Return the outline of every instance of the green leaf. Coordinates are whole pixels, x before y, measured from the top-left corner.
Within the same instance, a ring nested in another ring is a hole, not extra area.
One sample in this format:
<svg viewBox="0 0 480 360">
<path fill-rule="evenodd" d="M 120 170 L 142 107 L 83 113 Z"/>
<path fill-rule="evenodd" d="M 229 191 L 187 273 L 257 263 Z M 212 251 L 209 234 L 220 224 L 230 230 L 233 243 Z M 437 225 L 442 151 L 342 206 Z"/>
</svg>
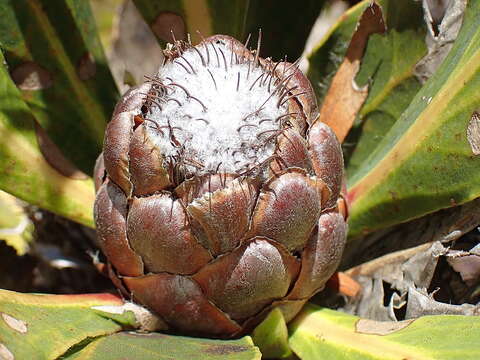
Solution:
<svg viewBox="0 0 480 360">
<path fill-rule="evenodd" d="M 135 306 L 126 306 L 121 299 L 111 294 L 59 295 L 24 294 L 0 289 L 0 358 L 10 359 L 6 354 L 16 359 L 54 359 L 60 356 L 64 359 L 117 359 L 121 358 L 142 359 L 210 359 L 257 360 L 261 359 L 261 354 L 248 336 L 237 340 L 215 340 L 166 335 L 157 333 L 141 334 L 130 332 L 118 333 L 123 330 L 135 329 L 142 326 L 133 311 Z M 139 319 L 146 314 L 138 314 Z"/>
<path fill-rule="evenodd" d="M 282 311 L 276 307 L 269 314 L 254 330 L 252 334 L 252 338 L 255 345 L 259 347 L 262 354 L 263 358 L 267 359 L 276 358 L 286 358 L 292 354 L 288 341 L 288 330 Z"/>
<path fill-rule="evenodd" d="M 227 34 L 239 39 L 244 37 L 245 24 L 249 1 L 241 0 L 232 0 L 228 1 L 218 0 L 198 0 L 194 1 L 182 0 L 152 1 L 148 0 L 134 0 L 135 4 L 163 46 L 168 42 L 172 42 L 172 37 L 171 32 L 173 32 L 177 40 L 185 40 L 188 33 L 191 37 L 194 44 L 202 40 L 198 31 L 205 37 L 216 34 Z"/>
<path fill-rule="evenodd" d="M 380 322 L 363 319 L 339 312 L 311 305 L 307 305 L 290 326 L 291 331 L 290 344 L 293 350 L 302 360 L 345 359 L 376 359 L 380 360 L 395 359 L 478 359 L 478 338 L 480 334 L 480 321 L 474 316 L 443 315 L 435 316 L 425 316 L 417 319 L 398 322 Z"/>
<path fill-rule="evenodd" d="M 38 295 L 17 293 L 5 290 L 0 290 L 0 355 L 2 350 L 11 353 L 15 359 L 54 359 L 66 352 L 69 348 L 86 339 L 113 333 L 123 330 L 119 322 L 111 320 L 105 313 L 96 311 L 91 307 L 98 306 L 113 306 L 123 304 L 122 300 L 115 296 L 107 294 L 67 295 Z M 130 317 L 130 323 L 134 323 L 133 314 L 128 314 L 124 317 Z"/>
<path fill-rule="evenodd" d="M 350 234 L 352 238 L 368 232 L 412 219 L 440 209 L 464 203 L 480 196 L 480 159 L 476 154 L 475 146 L 469 144 L 468 132 L 478 141 L 478 133 L 473 131 L 478 124 L 475 115 L 480 103 L 480 28 L 477 23 L 480 16 L 480 1 L 469 1 L 460 33 L 449 54 L 437 71 L 426 83 L 383 139 L 358 170 L 349 180 L 350 217 L 349 222 Z M 468 130 L 471 121 L 473 126 Z"/>
<path fill-rule="evenodd" d="M 39 148 L 35 128 L 35 119 L 32 115 L 30 109 L 22 99 L 20 92 L 9 76 L 5 68 L 3 56 L 0 51 L 0 159 L 0 189 L 10 193 L 23 200 L 89 226 L 93 226 L 93 213 L 94 191 L 92 179 L 74 179 L 63 175 L 49 164 L 45 159 Z"/>
<path fill-rule="evenodd" d="M 304 49 L 305 43 L 313 25 L 326 1 L 324 0 L 313 0 L 292 2 L 287 0 L 251 0 L 248 13 L 246 33 L 252 33 L 252 38 L 250 44 L 256 44 L 259 30 L 262 29 L 262 43 L 260 55 L 264 57 L 270 57 L 277 61 L 287 56 L 288 61 L 293 62 L 301 55 Z"/>
<path fill-rule="evenodd" d="M 1 0 L 0 5 L 0 44 L 4 51 L 10 74 L 22 92 L 22 96 L 41 125 L 55 144 L 60 147 L 66 157 L 86 173 L 91 173 L 96 158 L 101 150 L 105 126 L 110 116 L 118 96 L 116 86 L 108 68 L 101 44 L 98 37 L 88 1 L 80 0 Z"/>
<path fill-rule="evenodd" d="M 365 9 L 371 4 L 371 0 L 364 0 L 348 10 L 345 14 L 340 17 L 336 24 L 332 26 L 328 33 L 315 44 L 311 52 L 307 56 L 309 63 L 307 75 L 316 93 L 319 104 L 321 104 L 327 92 L 333 77 L 344 58 L 352 36 L 359 20 Z M 382 0 L 376 2 L 382 5 Z"/>
<path fill-rule="evenodd" d="M 24 255 L 27 251 L 32 238 L 33 226 L 27 215 L 17 199 L 9 194 L 0 190 L 0 240 L 4 240 L 9 246 L 13 247 L 19 256 Z"/>
<path fill-rule="evenodd" d="M 96 360 L 138 359 L 147 360 L 168 360 L 172 359 L 179 360 L 194 360 L 211 359 L 242 360 L 261 360 L 261 355 L 257 348 L 254 347 L 250 338 L 246 337 L 236 340 L 216 340 L 173 336 L 155 333 L 145 334 L 130 332 L 124 332 L 96 339 L 79 351 L 62 358 L 66 360 Z"/>
<path fill-rule="evenodd" d="M 374 34 L 370 36 L 360 69 L 356 79 L 357 85 L 361 87 L 369 85 L 368 96 L 358 115 L 358 121 L 345 141 L 344 146 L 347 154 L 346 158 L 348 166 L 347 171 L 348 176 L 352 176 L 362 163 L 375 148 L 383 137 L 408 106 L 421 87 L 420 83 L 414 75 L 415 64 L 428 52 L 425 44 L 426 28 L 423 19 L 421 2 L 401 1 L 384 1 L 384 14 L 386 18 L 387 31 L 385 35 Z"/>
</svg>

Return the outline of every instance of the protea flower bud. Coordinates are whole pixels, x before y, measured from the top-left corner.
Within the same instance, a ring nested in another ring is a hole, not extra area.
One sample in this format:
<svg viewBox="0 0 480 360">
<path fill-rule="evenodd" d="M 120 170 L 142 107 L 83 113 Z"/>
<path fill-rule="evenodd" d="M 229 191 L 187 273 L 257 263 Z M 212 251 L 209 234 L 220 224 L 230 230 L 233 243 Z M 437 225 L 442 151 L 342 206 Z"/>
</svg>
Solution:
<svg viewBox="0 0 480 360">
<path fill-rule="evenodd" d="M 237 336 L 251 329 L 274 307 L 279 307 L 289 321 L 310 297 L 323 288 L 339 263 L 346 237 L 345 204 L 340 194 L 343 174 L 343 160 L 340 145 L 330 128 L 317 120 L 318 111 L 311 85 L 295 64 L 259 58 L 258 54 L 231 37 L 218 35 L 207 39 L 196 46 L 179 41 L 165 51 L 166 60 L 156 76 L 126 93 L 118 104 L 106 131 L 103 156 L 99 158 L 95 172 L 98 191 L 95 206 L 95 217 L 101 246 L 111 265 L 111 275 L 116 285 L 135 300 L 157 313 L 173 330 L 186 334 L 219 337 Z"/>
</svg>

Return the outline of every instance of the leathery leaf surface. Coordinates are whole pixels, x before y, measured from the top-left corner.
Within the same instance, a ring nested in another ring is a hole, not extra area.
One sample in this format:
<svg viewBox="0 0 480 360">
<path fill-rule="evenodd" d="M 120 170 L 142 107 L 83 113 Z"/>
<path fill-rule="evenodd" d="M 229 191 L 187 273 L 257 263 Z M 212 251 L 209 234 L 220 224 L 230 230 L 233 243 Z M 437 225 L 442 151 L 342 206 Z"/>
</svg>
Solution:
<svg viewBox="0 0 480 360">
<path fill-rule="evenodd" d="M 4 65 L 3 55 L 0 53 L 0 172 L 0 189 L 10 193 L 23 200 L 89 226 L 93 226 L 93 210 L 94 192 L 93 181 L 89 178 L 83 179 L 73 179 L 63 175 L 49 164 L 45 159 L 39 148 L 35 128 L 35 119 L 29 107 L 22 99 L 20 92 L 11 79 Z"/>
<path fill-rule="evenodd" d="M 349 225 L 351 238 L 368 232 L 412 219 L 437 210 L 466 202 L 480 196 L 480 158 L 475 154 L 478 143 L 478 119 L 476 113 L 480 106 L 480 29 L 477 22 L 480 15 L 480 1 L 469 1 L 459 35 L 450 53 L 434 75 L 428 80 L 380 143 L 354 174 L 350 174 L 348 195 L 351 206 Z M 470 125 L 473 120 L 477 127 Z"/>
<path fill-rule="evenodd" d="M 111 306 L 120 305 L 124 302 L 117 297 L 109 294 L 63 295 L 42 295 L 24 294 L 0 289 L 0 359 L 32 359 L 34 355 L 38 359 L 54 359 L 65 353 L 69 348 L 88 338 L 100 336 L 117 332 L 121 330 L 123 325 L 107 317 L 105 312 L 100 313 L 93 309 L 94 306 Z M 134 323 L 133 313 L 125 317 L 125 323 Z"/>
<path fill-rule="evenodd" d="M 269 314 L 254 330 L 252 334 L 253 343 L 260 348 L 263 358 L 268 359 L 288 358 L 292 353 L 288 341 L 288 329 L 283 314 L 279 308 L 274 308 Z"/>
<path fill-rule="evenodd" d="M 346 11 L 331 28 L 314 46 L 311 52 L 306 55 L 309 63 L 307 75 L 316 93 L 319 104 L 322 104 L 333 77 L 344 58 L 352 36 L 357 26 L 358 21 L 366 8 L 371 4 L 371 0 L 365 0 L 360 2 Z M 377 1 L 378 4 L 383 5 L 384 1 Z"/>
<path fill-rule="evenodd" d="M 28 250 L 32 240 L 33 224 L 32 224 L 20 203 L 15 197 L 5 192 L 0 190 L 0 241 L 5 241 L 9 246 L 13 247 L 18 255 L 24 255 Z"/>
<path fill-rule="evenodd" d="M 348 136 L 343 143 L 347 166 L 347 172 L 350 176 L 354 174 L 379 143 L 383 137 L 398 119 L 420 89 L 421 84 L 414 74 L 415 66 L 422 57 L 426 55 L 427 49 L 425 42 L 426 28 L 423 18 L 421 3 L 409 0 L 400 2 L 389 0 L 383 2 L 382 8 L 387 30 L 385 34 L 372 34 L 369 38 L 367 46 L 361 62 L 361 66 L 355 80 L 358 87 L 368 86 L 368 95 L 357 116 L 356 121 Z"/>
<path fill-rule="evenodd" d="M 63 152 L 66 157 L 85 173 L 91 174 L 96 157 L 101 150 L 105 126 L 110 116 L 118 96 L 117 90 L 106 61 L 88 1 L 80 0 L 30 0 L 28 1 L 0 1 L 0 12 L 2 19 L 0 26 L 0 45 L 3 50 L 10 74 L 21 91 L 22 96 L 39 123 L 53 141 Z"/>
<path fill-rule="evenodd" d="M 57 295 L 24 294 L 0 289 L 0 359 L 29 359 L 33 357 L 40 359 L 142 359 L 176 359 L 181 360 L 208 359 L 259 360 L 262 356 L 249 337 L 229 341 L 182 337 L 157 333 L 138 333 L 133 331 L 140 326 L 135 314 L 123 307 L 123 301 L 116 296 L 109 294 Z M 123 309 L 120 313 L 115 309 Z"/>
<path fill-rule="evenodd" d="M 107 360 L 130 359 L 155 360 L 193 360 L 221 359 L 230 360 L 261 360 L 261 354 L 258 348 L 254 347 L 251 338 L 246 337 L 236 340 L 216 340 L 188 337 L 166 335 L 157 333 L 152 333 L 146 334 L 131 332 L 122 332 L 96 339 L 91 342 L 81 350 L 63 358 L 67 360 Z"/>
<path fill-rule="evenodd" d="M 392 360 L 413 359 L 417 360 L 464 359 L 478 359 L 478 338 L 480 334 L 480 322 L 477 317 L 453 315 L 426 316 L 413 320 L 407 320 L 399 322 L 379 322 L 362 319 L 351 315 L 308 304 L 290 325 L 291 335 L 289 340 L 293 351 L 303 360 L 369 359 Z"/>
</svg>

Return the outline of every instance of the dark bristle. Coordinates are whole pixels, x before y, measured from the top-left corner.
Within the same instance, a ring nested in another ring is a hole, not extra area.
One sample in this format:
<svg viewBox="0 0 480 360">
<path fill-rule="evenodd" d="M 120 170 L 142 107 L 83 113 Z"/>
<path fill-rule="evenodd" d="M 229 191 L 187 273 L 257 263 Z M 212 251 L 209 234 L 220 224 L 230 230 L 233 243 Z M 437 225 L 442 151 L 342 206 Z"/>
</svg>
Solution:
<svg viewBox="0 0 480 360">
<path fill-rule="evenodd" d="M 200 121 L 201 121 L 208 125 L 209 123 L 209 121 L 203 118 L 197 118 L 193 120 Z"/>
<path fill-rule="evenodd" d="M 201 60 L 203 66 L 205 67 L 206 65 L 205 59 L 204 58 L 200 51 L 196 48 L 198 47 L 192 47 L 196 52 L 199 56 Z"/>
<path fill-rule="evenodd" d="M 267 130 L 260 132 L 256 135 L 258 139 L 259 138 L 263 135 L 265 134 L 272 133 L 272 132 L 275 133 L 275 136 L 283 131 L 283 129 L 273 129 L 271 130 Z"/>
<path fill-rule="evenodd" d="M 288 83 L 293 76 L 295 74 L 292 74 L 284 78 L 283 79 L 276 87 L 272 93 L 273 94 L 277 92 L 277 90 L 280 95 L 283 91 L 288 85 Z"/>
<path fill-rule="evenodd" d="M 181 63 L 177 60 L 174 60 L 174 64 L 175 63 L 179 65 L 184 69 L 185 69 L 185 70 L 188 74 L 192 74 L 191 73 L 186 66 Z"/>
<path fill-rule="evenodd" d="M 205 39 L 202 33 L 198 30 L 196 30 L 197 33 L 202 40 L 202 42 L 206 50 L 207 58 L 207 63 L 209 66 L 210 62 L 210 55 L 207 44 L 206 45 Z"/>
<path fill-rule="evenodd" d="M 184 60 L 189 66 L 192 70 L 193 73 L 196 74 L 197 74 L 195 70 L 189 61 L 184 57 L 183 56 L 182 54 L 180 57 L 180 58 Z"/>
<path fill-rule="evenodd" d="M 266 118 L 268 119 L 261 119 L 259 122 L 259 124 L 261 124 L 265 122 L 274 122 L 274 119 Z"/>
<path fill-rule="evenodd" d="M 296 93 L 298 94 L 293 94 L 289 96 L 284 100 L 280 103 L 278 107 L 283 105 L 283 104 L 289 100 L 298 96 L 303 95 L 307 93 L 307 91 L 303 91 L 305 92 Z M 280 99 L 279 100 L 280 102 Z"/>
<path fill-rule="evenodd" d="M 144 118 L 145 122 L 149 123 L 148 124 L 152 123 L 154 127 L 150 126 L 149 127 L 154 129 L 161 133 L 162 137 L 165 136 L 165 133 L 164 133 L 156 122 L 150 119 L 146 118 Z"/>
<path fill-rule="evenodd" d="M 257 77 L 255 81 L 254 81 L 250 87 L 249 91 L 250 90 L 252 90 L 257 81 L 261 79 L 265 74 L 266 73 L 263 73 Z"/>
<path fill-rule="evenodd" d="M 292 72 L 292 74 L 290 75 L 292 75 L 297 71 L 299 70 L 299 64 L 301 59 L 299 57 L 295 62 L 290 65 L 285 71 L 285 73 L 288 73 L 289 70 L 293 68 L 295 68 Z"/>
<path fill-rule="evenodd" d="M 203 111 L 207 111 L 208 110 L 206 106 L 204 105 L 202 101 L 201 101 L 197 98 L 193 96 L 189 95 L 191 96 L 188 97 L 196 101 L 202 106 L 203 110 Z"/>
<path fill-rule="evenodd" d="M 205 47 L 207 55 L 207 62 L 209 66 L 210 64 L 210 55 L 207 44 L 205 44 Z"/>
<path fill-rule="evenodd" d="M 223 58 L 225 69 L 225 71 L 228 71 L 227 63 L 225 55 L 223 51 L 221 51 L 223 50 L 219 48 L 218 50 L 219 50 Z"/>
<path fill-rule="evenodd" d="M 170 31 L 174 45 L 177 45 L 178 42 L 173 31 L 173 29 L 170 30 Z"/>
<path fill-rule="evenodd" d="M 207 69 L 207 70 L 211 77 L 214 84 L 216 90 L 218 90 L 217 85 L 215 79 L 213 75 L 209 69 Z"/>
<path fill-rule="evenodd" d="M 251 33 L 249 33 L 247 38 L 244 44 L 244 46 L 247 50 L 248 48 L 249 42 L 251 38 Z"/>
<path fill-rule="evenodd" d="M 238 133 L 239 132 L 240 132 L 242 128 L 247 127 L 257 127 L 257 125 L 253 124 L 244 124 L 240 126 L 236 129 Z"/>
<path fill-rule="evenodd" d="M 171 82 L 169 85 L 177 87 L 183 90 L 185 93 L 188 99 L 189 98 L 192 96 L 190 94 L 185 87 L 181 85 L 174 82 Z M 170 77 L 169 79 L 171 80 Z"/>
<path fill-rule="evenodd" d="M 262 33 L 261 29 L 259 29 L 258 39 L 257 43 L 257 47 L 255 55 L 255 59 L 254 62 L 257 67 L 258 67 L 259 59 L 259 55 L 261 47 Z"/>
<path fill-rule="evenodd" d="M 214 44 L 212 42 L 210 43 L 216 55 L 217 63 L 217 67 L 220 67 L 220 62 L 218 53 Z"/>
<path fill-rule="evenodd" d="M 176 102 L 179 106 L 182 106 L 181 102 L 178 100 L 174 98 L 169 98 L 168 97 L 167 102 L 170 101 Z"/>
<path fill-rule="evenodd" d="M 270 79 L 268 85 L 268 91 L 270 94 L 271 90 L 271 82 L 273 78 L 276 74 L 275 73 L 277 68 L 279 64 L 279 62 L 277 62 L 271 71 L 271 74 Z"/>
<path fill-rule="evenodd" d="M 275 122 L 277 122 L 282 119 L 286 117 L 288 117 L 292 115 L 297 115 L 300 113 L 296 112 L 291 112 L 293 113 L 288 113 L 280 116 L 275 119 Z"/>
</svg>

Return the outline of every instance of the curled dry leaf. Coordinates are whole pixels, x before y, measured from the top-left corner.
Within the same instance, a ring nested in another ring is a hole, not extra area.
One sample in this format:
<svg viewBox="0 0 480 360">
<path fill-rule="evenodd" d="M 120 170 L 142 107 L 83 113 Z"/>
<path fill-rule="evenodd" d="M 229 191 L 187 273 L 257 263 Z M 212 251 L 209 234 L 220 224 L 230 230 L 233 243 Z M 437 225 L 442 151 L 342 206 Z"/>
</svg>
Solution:
<svg viewBox="0 0 480 360">
<path fill-rule="evenodd" d="M 447 256 L 447 260 L 449 264 L 455 271 L 459 273 L 462 279 L 466 284 L 470 286 L 474 286 L 480 279 L 480 243 L 468 251 L 462 251 L 450 250 Z"/>
<path fill-rule="evenodd" d="M 424 290 L 411 287 L 408 292 L 408 297 L 407 310 L 405 316 L 406 319 L 412 319 L 427 315 L 443 315 L 447 314 L 452 315 L 461 315 L 476 316 L 480 315 L 480 305 L 465 304 L 459 305 L 448 304 L 436 301 L 431 294 L 429 294 Z"/>
<path fill-rule="evenodd" d="M 431 0 L 423 0 L 422 3 L 424 10 L 424 16 L 428 31 L 426 41 L 428 48 L 428 54 L 415 66 L 415 74 L 419 80 L 423 83 L 431 77 L 443 61 L 452 47 L 461 27 L 465 10 L 467 4 L 466 0 L 445 1 Z"/>
<path fill-rule="evenodd" d="M 429 247 L 432 242 L 439 241 L 443 243 L 454 241 L 478 226 L 480 222 L 480 199 L 477 199 L 456 207 L 441 210 L 418 219 L 367 235 L 359 241 L 351 242 L 344 252 L 341 267 L 348 268 L 355 266 L 356 272 L 360 268 L 364 269 L 381 264 L 388 259 L 395 260 L 399 256 L 406 256 L 405 259 L 419 251 L 414 247 L 421 246 Z M 369 261 L 357 267 L 359 259 Z M 384 246 L 388 242 L 388 247 Z M 388 249 L 389 254 L 385 254 Z"/>
<path fill-rule="evenodd" d="M 378 4 L 374 2 L 363 13 L 353 35 L 344 60 L 340 66 L 332 81 L 320 111 L 320 120 L 330 126 L 334 131 L 341 143 L 344 140 L 352 126 L 357 114 L 365 100 L 368 94 L 368 87 L 359 88 L 355 82 L 355 78 L 358 72 L 366 44 L 370 35 L 376 33 L 383 33 L 386 29 L 381 8 Z"/>
<path fill-rule="evenodd" d="M 383 321 L 388 320 L 398 321 L 396 311 L 406 305 L 406 296 L 410 288 L 419 288 L 424 289 L 429 288 L 440 256 L 447 253 L 447 249 L 438 241 L 431 244 L 425 244 L 415 248 L 389 255 L 351 269 L 347 273 L 357 279 L 362 286 L 362 292 L 358 298 L 349 300 L 344 310 L 366 318 Z M 386 293 L 384 287 L 385 283 L 395 290 L 391 293 Z"/>
</svg>

